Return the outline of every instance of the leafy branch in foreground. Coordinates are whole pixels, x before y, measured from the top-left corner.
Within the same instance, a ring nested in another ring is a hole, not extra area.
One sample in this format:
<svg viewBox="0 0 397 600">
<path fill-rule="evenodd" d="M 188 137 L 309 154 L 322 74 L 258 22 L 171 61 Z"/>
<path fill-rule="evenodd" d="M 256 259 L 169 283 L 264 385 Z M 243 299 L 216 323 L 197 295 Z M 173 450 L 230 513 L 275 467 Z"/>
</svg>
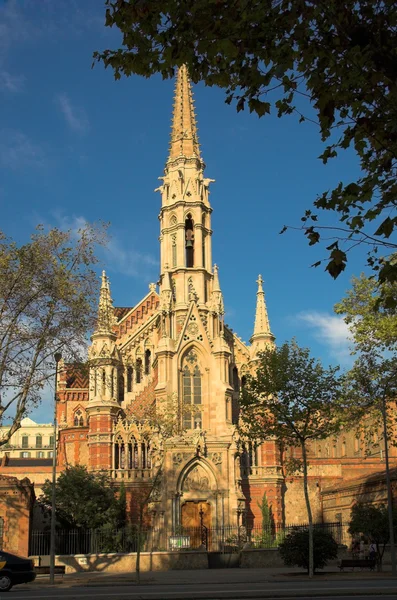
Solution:
<svg viewBox="0 0 397 600">
<path fill-rule="evenodd" d="M 280 0 L 217 0 L 106 0 L 106 26 L 118 28 L 122 35 L 122 47 L 94 52 L 94 60 L 112 68 L 116 79 L 134 74 L 148 77 L 158 72 L 165 78 L 173 77 L 177 66 L 187 64 L 192 81 L 225 89 L 227 104 L 234 103 L 238 112 L 247 108 L 261 117 L 275 110 L 279 117 L 296 113 L 300 121 L 315 121 L 322 142 L 328 143 L 320 158 L 324 164 L 346 149 L 352 148 L 358 157 L 361 173 L 359 179 L 338 184 L 334 189 L 321 192 L 314 203 L 314 211 L 308 209 L 302 217 L 303 231 L 311 245 L 322 242 L 326 231 L 328 257 L 326 269 L 334 279 L 345 269 L 349 253 L 360 244 L 368 247 L 368 263 L 381 282 L 397 280 L 397 264 L 392 255 L 397 247 L 392 237 L 397 224 L 396 208 L 397 188 L 397 10 L 395 2 L 374 2 L 370 0 L 331 0 L 324 2 Z M 331 211 L 341 223 L 333 229 L 324 228 L 318 221 L 318 211 Z M 310 118 L 314 109 L 316 118 Z"/>
</svg>

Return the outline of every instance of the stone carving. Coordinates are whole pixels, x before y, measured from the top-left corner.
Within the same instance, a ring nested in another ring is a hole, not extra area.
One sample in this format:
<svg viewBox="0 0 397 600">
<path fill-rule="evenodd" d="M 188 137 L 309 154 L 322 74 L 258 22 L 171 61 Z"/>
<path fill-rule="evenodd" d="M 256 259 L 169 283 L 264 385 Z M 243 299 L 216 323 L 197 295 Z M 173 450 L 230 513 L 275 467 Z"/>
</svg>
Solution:
<svg viewBox="0 0 397 600">
<path fill-rule="evenodd" d="M 179 466 L 182 463 L 183 457 L 182 453 L 178 452 L 178 453 L 173 454 L 172 460 L 175 467 Z"/>
<path fill-rule="evenodd" d="M 198 334 L 199 330 L 197 323 L 191 322 L 187 327 L 187 329 L 188 333 L 194 336 Z"/>
<path fill-rule="evenodd" d="M 213 452 L 210 456 L 210 458 L 215 465 L 220 465 L 222 462 L 222 453 L 218 452 Z"/>
<path fill-rule="evenodd" d="M 195 466 L 188 474 L 183 483 L 183 491 L 209 491 L 209 479 L 201 468 Z"/>
<path fill-rule="evenodd" d="M 193 281 L 192 277 L 189 277 L 188 282 L 188 298 L 189 302 L 192 301 L 197 302 L 198 300 L 198 295 L 194 288 Z"/>
</svg>

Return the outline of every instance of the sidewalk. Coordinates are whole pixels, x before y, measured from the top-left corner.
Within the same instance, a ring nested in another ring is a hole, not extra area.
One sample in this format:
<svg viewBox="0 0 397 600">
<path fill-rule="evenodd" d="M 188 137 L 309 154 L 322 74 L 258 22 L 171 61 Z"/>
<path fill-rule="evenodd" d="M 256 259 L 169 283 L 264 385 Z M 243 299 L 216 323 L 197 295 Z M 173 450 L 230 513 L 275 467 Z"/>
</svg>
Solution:
<svg viewBox="0 0 397 600">
<path fill-rule="evenodd" d="M 309 580 L 308 576 L 302 569 L 283 567 L 282 568 L 240 569 L 182 570 L 142 572 L 140 585 L 144 586 L 157 585 L 196 585 L 199 577 L 200 585 L 229 583 L 280 583 L 304 581 Z M 55 581 L 56 586 L 68 587 L 83 586 L 125 585 L 137 583 L 135 573 L 81 572 L 62 576 L 56 576 Z M 315 575 L 313 580 L 318 582 L 329 581 L 395 580 L 397 590 L 397 579 L 393 577 L 390 566 L 386 565 L 382 573 L 366 571 L 346 571 L 341 573 L 336 567 L 329 567 Z M 30 585 L 37 587 L 46 587 L 50 585 L 48 576 L 37 576 L 36 581 Z"/>
</svg>

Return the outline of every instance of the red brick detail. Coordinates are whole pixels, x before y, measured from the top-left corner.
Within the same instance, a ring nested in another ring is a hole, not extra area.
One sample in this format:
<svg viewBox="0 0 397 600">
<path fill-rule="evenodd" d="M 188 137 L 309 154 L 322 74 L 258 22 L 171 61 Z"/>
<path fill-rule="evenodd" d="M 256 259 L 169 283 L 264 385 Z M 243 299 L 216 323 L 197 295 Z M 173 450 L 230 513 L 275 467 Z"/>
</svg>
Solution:
<svg viewBox="0 0 397 600">
<path fill-rule="evenodd" d="M 97 440 L 96 437 L 101 434 L 107 434 L 109 435 L 113 428 L 113 417 L 109 414 L 101 414 L 97 415 L 93 414 L 90 418 L 89 445 L 89 468 L 93 470 L 108 470 L 112 469 L 112 443 L 105 439 L 102 442 L 101 439 Z"/>
<path fill-rule="evenodd" d="M 152 380 L 134 399 L 125 409 L 127 414 L 131 417 L 141 418 L 145 416 L 145 411 L 147 407 L 152 405 L 155 399 L 155 389 L 157 385 L 158 381 L 158 371 L 157 366 L 153 372 L 153 376 Z"/>
<path fill-rule="evenodd" d="M 127 309 L 121 308 L 115 308 L 115 312 L 116 316 L 123 314 L 123 316 L 119 318 L 119 323 L 115 324 L 114 332 L 120 337 L 125 334 L 134 330 L 157 311 L 160 301 L 157 293 L 153 291 L 145 300 L 138 304 L 136 308 L 130 312 L 122 313 Z"/>
</svg>

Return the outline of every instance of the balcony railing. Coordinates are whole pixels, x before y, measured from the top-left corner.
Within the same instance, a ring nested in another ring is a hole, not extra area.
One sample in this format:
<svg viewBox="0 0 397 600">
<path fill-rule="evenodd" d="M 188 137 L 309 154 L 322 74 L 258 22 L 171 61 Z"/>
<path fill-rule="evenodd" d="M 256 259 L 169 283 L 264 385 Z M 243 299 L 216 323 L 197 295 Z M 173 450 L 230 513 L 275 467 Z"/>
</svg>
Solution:
<svg viewBox="0 0 397 600">
<path fill-rule="evenodd" d="M 263 466 L 257 466 L 241 467 L 241 477 L 244 478 L 248 477 L 251 478 L 264 478 L 270 475 L 282 475 L 282 466 L 273 465 L 267 465 Z"/>
<path fill-rule="evenodd" d="M 135 480 L 150 480 L 152 474 L 152 470 L 150 469 L 136 468 L 138 469 L 116 469 L 112 470 L 112 474 L 111 475 L 113 479 L 134 481 Z"/>
</svg>

